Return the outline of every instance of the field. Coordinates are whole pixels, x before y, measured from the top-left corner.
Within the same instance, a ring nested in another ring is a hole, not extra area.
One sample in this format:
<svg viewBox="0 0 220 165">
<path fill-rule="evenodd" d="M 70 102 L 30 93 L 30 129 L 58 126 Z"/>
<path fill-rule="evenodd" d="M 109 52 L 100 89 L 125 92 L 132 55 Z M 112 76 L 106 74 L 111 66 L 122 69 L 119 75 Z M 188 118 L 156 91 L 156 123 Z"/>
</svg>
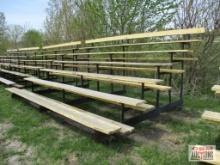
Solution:
<svg viewBox="0 0 220 165">
<path fill-rule="evenodd" d="M 154 120 L 144 122 L 136 126 L 135 132 L 127 137 L 123 137 L 115 139 L 110 143 L 100 142 L 96 140 L 89 134 L 52 116 L 47 113 L 41 112 L 25 103 L 20 100 L 11 98 L 9 93 L 5 90 L 3 86 L 0 86 L 0 164 L 54 164 L 81 164 L 85 165 L 102 164 L 122 165 L 127 164 L 145 164 L 149 165 L 168 164 L 190 164 L 188 161 L 188 144 L 212 144 L 216 145 L 217 149 L 220 149 L 220 126 L 201 120 L 200 116 L 204 110 L 220 111 L 220 104 L 218 99 L 213 97 L 207 96 L 194 97 L 188 96 L 185 97 L 185 106 L 183 111 L 174 111 L 170 113 L 165 113 Z M 79 105 L 85 109 L 93 110 L 100 109 L 104 111 L 106 116 L 114 117 L 111 112 L 114 107 L 106 106 L 99 103 L 87 103 L 89 104 Z"/>
</svg>

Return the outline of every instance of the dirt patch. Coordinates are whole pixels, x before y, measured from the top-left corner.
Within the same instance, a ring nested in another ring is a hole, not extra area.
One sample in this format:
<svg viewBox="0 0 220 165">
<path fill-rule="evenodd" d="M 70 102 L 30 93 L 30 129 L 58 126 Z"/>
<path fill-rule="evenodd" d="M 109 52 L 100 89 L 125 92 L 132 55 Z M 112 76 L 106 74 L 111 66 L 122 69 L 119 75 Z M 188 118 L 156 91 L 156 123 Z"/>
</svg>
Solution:
<svg viewBox="0 0 220 165">
<path fill-rule="evenodd" d="M 6 132 L 14 126 L 10 123 L 0 123 L 0 139 L 3 139 L 5 132 Z"/>
<path fill-rule="evenodd" d="M 137 130 L 135 130 L 137 131 L 128 137 L 135 141 L 140 143 L 152 145 L 158 145 L 160 149 L 165 150 L 163 149 L 168 150 L 166 149 L 173 151 L 178 150 L 182 144 L 181 140 L 185 135 L 181 133 L 173 133 L 162 124 L 158 123 L 157 124 L 155 123 L 154 125 L 145 129 L 146 128 L 144 128 Z"/>
<path fill-rule="evenodd" d="M 51 119 L 46 122 L 41 126 L 43 127 L 50 128 L 54 128 L 58 131 L 55 132 L 58 134 L 57 138 L 58 136 L 59 140 L 61 140 L 66 137 L 69 136 L 78 136 L 78 133 L 74 131 L 70 131 L 72 130 L 70 129 L 72 126 L 72 125 L 66 122 L 63 122 L 62 119 L 58 119 L 58 117 L 56 121 L 56 119 Z"/>
<path fill-rule="evenodd" d="M 68 155 L 68 157 L 66 159 L 66 163 L 69 165 L 78 165 L 79 163 L 78 164 L 78 159 L 76 155 L 77 154 L 72 154 Z"/>
<path fill-rule="evenodd" d="M 9 157 L 7 159 L 8 164 L 15 165 L 31 164 L 31 163 L 33 159 L 34 152 L 32 148 L 30 147 L 28 147 L 23 143 L 17 140 L 7 140 L 5 143 L 4 147 L 6 152 L 8 152 Z M 10 154 L 11 153 L 13 154 Z"/>
<path fill-rule="evenodd" d="M 23 143 L 17 139 L 7 139 L 6 141 L 5 134 L 6 132 L 14 126 L 10 123 L 0 123 L 0 148 L 3 153 L 4 151 L 4 155 L 6 155 L 5 160 L 6 161 L 8 165 L 18 165 L 31 164 L 31 160 L 33 160 L 33 153 L 34 153 L 32 148 L 27 146 Z"/>
</svg>

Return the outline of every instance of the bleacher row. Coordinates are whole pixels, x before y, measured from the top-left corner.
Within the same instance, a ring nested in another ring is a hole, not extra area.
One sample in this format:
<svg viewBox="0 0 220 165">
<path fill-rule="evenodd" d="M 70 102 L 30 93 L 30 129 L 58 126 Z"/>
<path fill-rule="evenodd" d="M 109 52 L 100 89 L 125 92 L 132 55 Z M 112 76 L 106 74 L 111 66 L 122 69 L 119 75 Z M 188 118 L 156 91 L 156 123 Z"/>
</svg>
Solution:
<svg viewBox="0 0 220 165">
<path fill-rule="evenodd" d="M 8 50 L 5 55 L 0 56 L 0 73 L 1 75 L 0 82 L 12 87 L 6 89 L 13 94 L 56 113 L 93 130 L 109 135 L 114 134 L 126 134 L 132 132 L 134 129 L 133 125 L 149 118 L 154 117 L 165 111 L 171 110 L 183 107 L 183 89 L 185 66 L 186 64 L 197 60 L 191 49 L 191 45 L 197 45 L 201 42 L 200 35 L 206 31 L 202 28 L 194 28 L 192 29 L 183 29 L 141 33 L 102 38 L 93 39 L 82 41 L 77 41 L 61 44 L 39 47 L 24 48 Z M 102 101 L 107 104 L 112 104 L 121 107 L 121 123 L 78 108 L 44 96 L 37 91 L 34 86 L 45 87 L 52 90 L 62 92 L 63 102 L 65 99 L 65 94 L 68 93 L 85 98 Z M 139 98 L 133 96 L 129 96 L 129 90 L 132 94 L 135 88 L 141 91 Z M 134 116 L 126 116 L 126 113 L 132 111 L 136 112 Z M 110 92 L 103 91 L 102 87 L 106 88 L 110 84 Z M 161 92 L 163 97 L 168 98 L 167 102 L 161 101 Z M 152 95 L 156 97 L 152 101 L 147 101 Z M 123 88 L 118 91 L 114 90 L 119 86 Z M 175 89 L 172 86 L 175 81 Z M 175 90 L 179 93 L 178 94 L 173 92 Z M 32 91 L 28 90 L 31 86 Z M 151 96 L 147 97 L 148 92 Z"/>
</svg>

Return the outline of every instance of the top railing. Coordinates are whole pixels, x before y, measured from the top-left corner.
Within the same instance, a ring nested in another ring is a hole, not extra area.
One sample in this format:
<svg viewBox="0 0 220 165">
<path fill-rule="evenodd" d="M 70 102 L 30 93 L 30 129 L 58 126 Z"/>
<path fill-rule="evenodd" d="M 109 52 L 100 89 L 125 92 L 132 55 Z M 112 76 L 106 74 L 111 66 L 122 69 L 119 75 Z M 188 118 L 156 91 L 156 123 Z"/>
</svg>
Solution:
<svg viewBox="0 0 220 165">
<path fill-rule="evenodd" d="M 102 42 L 106 42 L 123 40 L 127 40 L 138 39 L 156 37 L 161 37 L 179 35 L 185 35 L 200 34 L 205 32 L 205 29 L 203 28 L 192 28 L 188 29 L 183 29 L 169 30 L 154 32 L 135 33 L 135 34 L 122 35 L 109 37 L 99 38 L 95 39 L 91 39 L 83 41 L 76 41 L 59 44 L 51 45 L 40 47 L 32 47 L 15 49 L 11 49 L 7 50 L 7 52 L 11 52 L 28 51 L 35 51 L 43 49 L 43 50 L 50 49 L 65 47 L 76 46 L 83 44 L 83 43 L 88 44 L 93 44 Z"/>
</svg>

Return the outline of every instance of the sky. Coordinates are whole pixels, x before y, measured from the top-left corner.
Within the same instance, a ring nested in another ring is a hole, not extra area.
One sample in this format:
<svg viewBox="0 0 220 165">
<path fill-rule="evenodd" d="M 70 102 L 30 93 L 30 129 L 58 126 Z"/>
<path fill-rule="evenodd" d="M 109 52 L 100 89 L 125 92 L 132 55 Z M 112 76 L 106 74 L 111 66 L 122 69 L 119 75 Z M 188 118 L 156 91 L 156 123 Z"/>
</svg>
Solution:
<svg viewBox="0 0 220 165">
<path fill-rule="evenodd" d="M 39 30 L 43 30 L 43 23 L 45 19 L 46 15 L 46 12 L 47 4 L 49 0 L 0 0 L 0 12 L 2 12 L 5 14 L 7 25 L 16 24 L 23 26 L 24 26 L 29 29 L 29 28 L 33 28 Z"/>
</svg>

